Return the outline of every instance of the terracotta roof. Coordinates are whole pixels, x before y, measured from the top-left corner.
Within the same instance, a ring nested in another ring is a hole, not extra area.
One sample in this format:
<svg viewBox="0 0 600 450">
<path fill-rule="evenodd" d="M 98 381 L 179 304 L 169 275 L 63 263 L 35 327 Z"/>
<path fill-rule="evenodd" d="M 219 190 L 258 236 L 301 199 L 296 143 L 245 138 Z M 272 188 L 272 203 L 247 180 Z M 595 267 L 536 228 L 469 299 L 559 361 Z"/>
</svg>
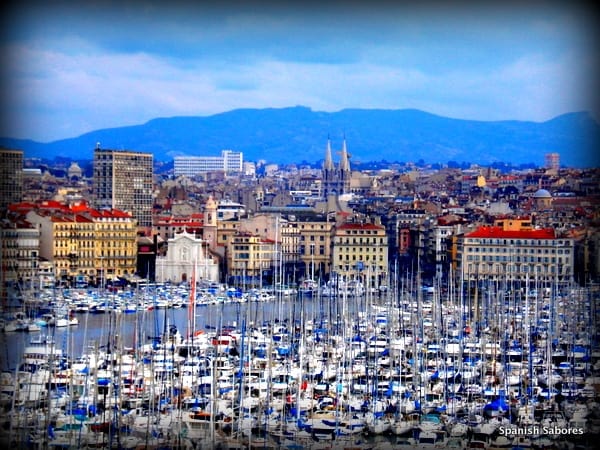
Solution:
<svg viewBox="0 0 600 450">
<path fill-rule="evenodd" d="M 132 215 L 124 211 L 116 209 L 112 209 L 114 210 L 107 211 L 103 211 L 103 213 L 105 217 L 124 218 L 128 218 L 132 217 Z"/>
<path fill-rule="evenodd" d="M 110 210 L 98 210 L 90 207 L 88 203 L 83 201 L 70 205 L 52 200 L 47 200 L 39 203 L 27 202 L 16 203 L 9 205 L 9 209 L 14 212 L 26 213 L 30 211 L 35 211 L 41 215 L 50 217 L 56 221 L 73 221 L 76 215 L 78 223 L 88 221 L 92 218 L 132 218 L 131 214 L 121 210 L 116 209 Z"/>
<path fill-rule="evenodd" d="M 372 230 L 380 230 L 384 227 L 369 223 L 344 223 L 337 228 L 340 230 L 350 230 L 348 229 L 365 230 L 369 229 Z"/>
<path fill-rule="evenodd" d="M 553 229 L 520 230 L 505 230 L 501 227 L 487 226 L 480 227 L 476 230 L 464 236 L 468 238 L 500 238 L 523 239 L 555 239 L 556 235 Z"/>
<path fill-rule="evenodd" d="M 80 214 L 74 214 L 70 215 L 64 214 L 54 214 L 50 215 L 51 222 L 71 223 L 69 222 L 82 223 L 89 223 L 93 222 L 93 220 Z"/>
</svg>

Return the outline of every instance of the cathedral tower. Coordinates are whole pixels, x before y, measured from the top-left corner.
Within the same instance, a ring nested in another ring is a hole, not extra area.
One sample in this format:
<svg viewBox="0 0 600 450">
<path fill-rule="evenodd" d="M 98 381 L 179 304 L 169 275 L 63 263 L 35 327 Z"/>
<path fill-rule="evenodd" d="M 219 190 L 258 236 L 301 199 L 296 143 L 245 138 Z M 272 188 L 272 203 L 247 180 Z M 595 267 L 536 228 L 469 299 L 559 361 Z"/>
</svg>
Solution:
<svg viewBox="0 0 600 450">
<path fill-rule="evenodd" d="M 351 172 L 349 160 L 350 156 L 347 151 L 346 142 L 344 137 L 339 164 L 335 165 L 332 158 L 331 143 L 328 137 L 322 172 L 322 178 L 323 196 L 326 198 L 331 195 L 338 196 L 350 192 L 350 184 Z"/>
</svg>

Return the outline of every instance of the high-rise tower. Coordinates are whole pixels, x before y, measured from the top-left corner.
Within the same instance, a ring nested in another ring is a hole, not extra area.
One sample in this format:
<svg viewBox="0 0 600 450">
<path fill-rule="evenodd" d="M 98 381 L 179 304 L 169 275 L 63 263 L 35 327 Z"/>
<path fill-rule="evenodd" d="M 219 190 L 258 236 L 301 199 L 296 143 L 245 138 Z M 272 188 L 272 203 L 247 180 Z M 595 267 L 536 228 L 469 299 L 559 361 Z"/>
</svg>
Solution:
<svg viewBox="0 0 600 450">
<path fill-rule="evenodd" d="M 558 170 L 560 167 L 560 154 L 555 152 L 551 153 L 549 153 L 545 154 L 545 168 L 547 169 Z"/>
<path fill-rule="evenodd" d="M 0 149 L 0 210 L 4 210 L 10 204 L 22 201 L 23 185 L 23 150 Z"/>
<path fill-rule="evenodd" d="M 93 182 L 94 206 L 98 209 L 117 209 L 130 212 L 137 221 L 139 227 L 152 227 L 153 154 L 149 153 L 121 150 L 102 149 L 97 147 L 94 152 L 94 173 Z"/>
</svg>

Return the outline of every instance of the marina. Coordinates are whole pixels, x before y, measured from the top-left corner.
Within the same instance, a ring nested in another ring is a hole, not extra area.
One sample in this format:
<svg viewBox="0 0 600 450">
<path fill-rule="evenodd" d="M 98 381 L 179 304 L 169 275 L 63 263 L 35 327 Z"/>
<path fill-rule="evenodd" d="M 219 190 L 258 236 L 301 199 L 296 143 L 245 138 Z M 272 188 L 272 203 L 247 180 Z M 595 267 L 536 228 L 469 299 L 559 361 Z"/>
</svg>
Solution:
<svg viewBox="0 0 600 450">
<path fill-rule="evenodd" d="M 408 278 L 377 289 L 366 289 L 358 283 L 305 283 L 297 288 L 285 286 L 247 290 L 215 284 L 142 285 L 107 289 L 50 289 L 23 298 L 2 318 L 0 401 L 3 410 L 0 436 L 4 445 L 21 448 L 293 448 L 485 448 L 592 448 L 600 433 L 600 351 L 597 326 L 600 302 L 598 287 L 539 286 L 533 281 L 516 286 L 506 282 L 489 282 L 472 289 L 441 285 L 426 286 Z"/>
</svg>

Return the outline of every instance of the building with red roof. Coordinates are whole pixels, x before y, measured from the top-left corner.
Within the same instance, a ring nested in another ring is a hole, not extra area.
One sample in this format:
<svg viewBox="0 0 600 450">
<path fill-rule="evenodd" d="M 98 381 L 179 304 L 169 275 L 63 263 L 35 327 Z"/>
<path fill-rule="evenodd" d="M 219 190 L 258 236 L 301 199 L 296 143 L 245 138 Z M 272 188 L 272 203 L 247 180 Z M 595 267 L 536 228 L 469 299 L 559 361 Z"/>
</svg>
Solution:
<svg viewBox="0 0 600 450">
<path fill-rule="evenodd" d="M 40 233 L 39 256 L 53 264 L 54 275 L 57 280 L 82 283 L 96 282 L 100 279 L 110 279 L 134 274 L 136 270 L 137 244 L 137 223 L 130 213 L 116 209 L 108 209 L 100 210 L 92 208 L 85 202 L 66 204 L 54 201 L 44 201 L 37 205 L 21 204 L 11 206 L 11 210 L 24 214 L 27 219 Z"/>
<path fill-rule="evenodd" d="M 529 219 L 515 220 L 498 221 L 496 226 L 480 226 L 475 230 L 464 235 L 462 239 L 462 250 L 458 258 L 461 273 L 464 280 L 487 280 L 523 282 L 527 280 L 549 283 L 563 283 L 572 281 L 574 266 L 574 239 L 557 235 L 554 229 L 541 229 L 531 228 Z M 520 222 L 527 225 L 518 228 Z"/>
</svg>

